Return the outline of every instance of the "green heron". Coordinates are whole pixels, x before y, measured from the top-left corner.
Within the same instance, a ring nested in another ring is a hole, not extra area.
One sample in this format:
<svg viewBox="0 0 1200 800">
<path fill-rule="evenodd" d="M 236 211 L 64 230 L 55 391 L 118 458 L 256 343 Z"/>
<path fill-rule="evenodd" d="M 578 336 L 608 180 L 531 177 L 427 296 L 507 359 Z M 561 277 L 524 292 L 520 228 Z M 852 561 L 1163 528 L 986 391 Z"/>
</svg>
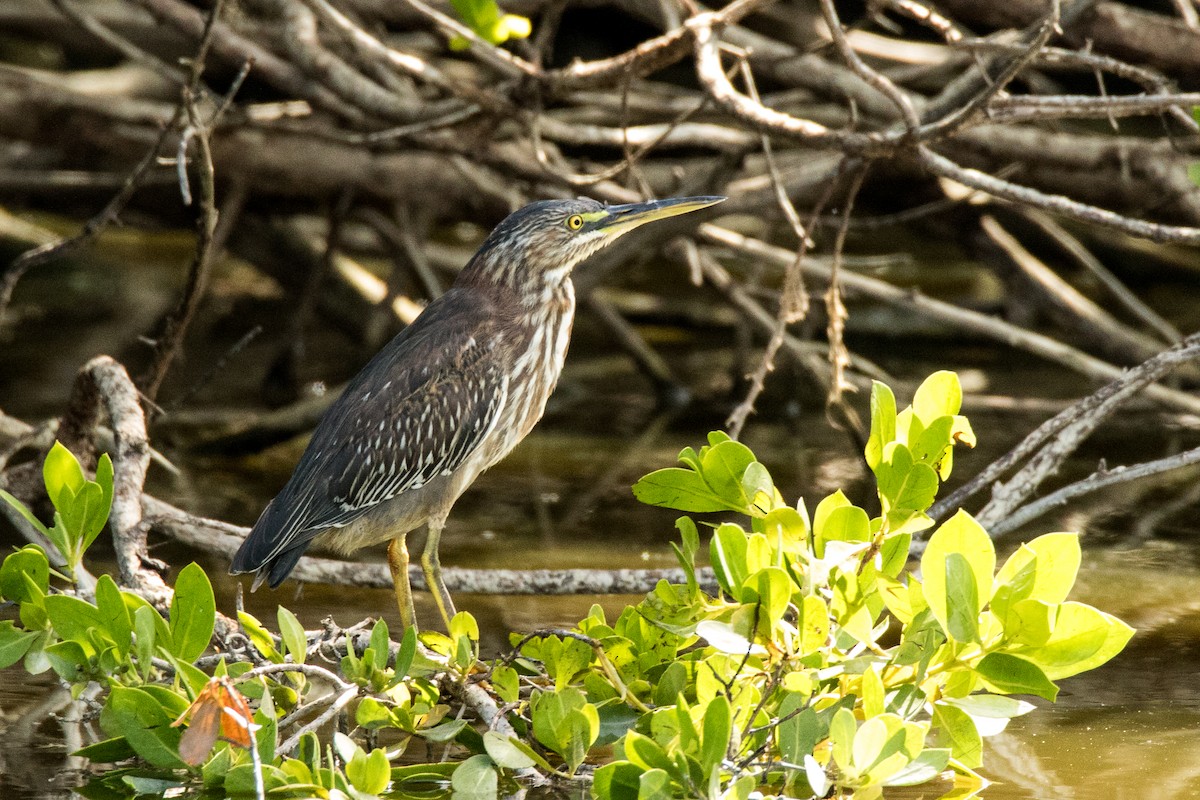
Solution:
<svg viewBox="0 0 1200 800">
<path fill-rule="evenodd" d="M 446 625 L 456 612 L 441 576 L 437 545 L 451 507 L 478 475 L 508 454 L 539 420 L 564 364 L 575 309 L 571 270 L 588 256 L 644 223 L 712 206 L 725 198 L 704 196 L 609 206 L 588 199 L 539 201 L 514 212 L 495 228 L 449 289 L 367 363 L 323 417 L 286 486 L 267 506 L 232 561 L 231 574 L 255 572 L 254 589 L 265 580 L 274 588 L 286 578 L 311 542 L 344 553 L 388 541 L 388 557 L 403 625 L 412 626 L 415 620 L 408 570 L 407 533 L 427 522 L 428 532 L 421 563 L 431 594 Z"/>
</svg>

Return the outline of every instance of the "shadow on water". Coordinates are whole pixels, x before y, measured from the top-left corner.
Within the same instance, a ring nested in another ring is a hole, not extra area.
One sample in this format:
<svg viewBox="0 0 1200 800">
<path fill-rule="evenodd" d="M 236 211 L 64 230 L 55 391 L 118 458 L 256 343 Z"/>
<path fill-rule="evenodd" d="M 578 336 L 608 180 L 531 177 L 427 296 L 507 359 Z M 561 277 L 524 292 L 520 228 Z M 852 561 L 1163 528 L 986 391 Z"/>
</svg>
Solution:
<svg viewBox="0 0 1200 800">
<path fill-rule="evenodd" d="M 1065 681 L 1060 701 L 1014 722 L 1006 732 L 987 741 L 987 798 L 1200 798 L 1200 555 L 1184 507 L 1159 530 L 1134 539 L 1124 535 L 1156 498 L 1138 489 L 1124 489 L 1038 522 L 1027 533 L 1083 528 L 1086 550 L 1076 598 L 1122 617 L 1140 630 L 1122 655 L 1098 671 Z M 706 431 L 720 427 L 729 402 L 700 403 L 666 417 L 656 410 L 649 386 L 585 317 L 581 321 L 566 373 L 542 423 L 511 457 L 482 477 L 457 505 L 443 538 L 443 562 L 466 567 L 671 567 L 674 512 L 637 505 L 628 488 L 642 473 L 671 464 L 681 447 L 701 445 Z M 96 265 L 49 265 L 30 275 L 17 291 L 17 323 L 0 332 L 0 408 L 30 420 L 58 413 L 75 370 L 89 357 L 104 351 L 134 363 L 145 356 L 135 341 L 172 302 L 180 264 L 191 242 L 164 237 L 151 254 L 141 240 L 109 237 L 105 260 Z M 275 290 L 236 264 L 225 264 L 177 379 L 163 397 L 185 388 L 255 323 L 268 331 L 178 412 L 254 404 L 263 370 L 287 325 Z M 835 487 L 864 502 L 869 488 L 864 467 L 845 435 L 831 428 L 818 405 L 806 408 L 791 396 L 787 372 L 782 370 L 744 439 L 770 469 L 785 497 L 806 497 L 810 508 Z M 8 669 L 0 677 L 0 798 L 63 798 L 76 777 L 61 723 L 48 712 L 60 710 L 61 698 L 51 681 Z M 179 468 L 179 476 L 153 470 L 151 491 L 194 512 L 248 525 L 287 477 L 304 444 L 298 437 L 243 458 L 200 455 L 155 439 Z M 1039 397 L 1076 397 L 1088 388 L 1036 362 L 943 344 L 917 356 L 867 352 L 904 377 L 916 378 L 936 368 L 960 368 L 967 380 L 997 395 L 1034 386 Z M 461 596 L 460 607 L 477 615 L 492 653 L 506 646 L 506 631 L 572 624 L 596 601 L 614 613 L 632 598 Z M 247 596 L 248 611 L 273 620 L 277 602 L 293 608 L 309 628 L 328 615 L 345 625 L 379 613 L 397 625 L 391 592 L 289 584 Z M 728 330 L 662 335 L 658 344 L 688 383 L 715 394 L 737 376 Z M 1130 461 L 1159 456 L 1192 434 L 1162 433 L 1149 418 L 1133 429 L 1126 423 L 1098 434 L 1068 470 L 1078 477 L 1092 470 L 1098 455 Z M 1042 418 L 971 410 L 981 449 L 957 459 L 960 480 L 1003 452 Z M 362 346 L 335 332 L 315 330 L 309 337 L 308 377 L 340 381 L 363 360 Z M 236 585 L 221 560 L 162 542 L 153 554 L 175 565 L 196 559 L 215 577 L 219 609 L 231 610 Z M 417 613 L 427 621 L 437 615 L 424 595 Z M 17 540 L 8 529 L 0 531 L 3 545 Z"/>
</svg>

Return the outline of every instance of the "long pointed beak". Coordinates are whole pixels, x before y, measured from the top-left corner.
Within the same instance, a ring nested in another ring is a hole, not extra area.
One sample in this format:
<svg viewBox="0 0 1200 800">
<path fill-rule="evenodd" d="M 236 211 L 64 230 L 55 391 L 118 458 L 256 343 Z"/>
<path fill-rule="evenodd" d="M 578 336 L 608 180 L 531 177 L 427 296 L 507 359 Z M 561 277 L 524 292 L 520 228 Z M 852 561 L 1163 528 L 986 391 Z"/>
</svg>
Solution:
<svg viewBox="0 0 1200 800">
<path fill-rule="evenodd" d="M 643 203 L 610 206 L 606 207 L 594 224 L 595 228 L 607 234 L 622 234 L 649 222 L 702 209 L 724 201 L 725 196 L 694 196 L 651 201 Z"/>
</svg>

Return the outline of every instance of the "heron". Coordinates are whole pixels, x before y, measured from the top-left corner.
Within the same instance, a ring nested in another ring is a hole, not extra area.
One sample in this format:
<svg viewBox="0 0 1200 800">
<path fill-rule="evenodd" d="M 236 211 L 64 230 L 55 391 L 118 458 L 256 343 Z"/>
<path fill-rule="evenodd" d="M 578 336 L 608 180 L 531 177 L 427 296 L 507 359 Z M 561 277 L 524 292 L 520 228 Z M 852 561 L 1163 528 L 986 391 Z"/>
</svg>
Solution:
<svg viewBox="0 0 1200 800">
<path fill-rule="evenodd" d="M 406 534 L 427 524 L 421 567 L 438 611 L 447 628 L 456 609 L 442 577 L 437 546 L 453 504 L 481 473 L 505 457 L 537 424 L 560 376 L 568 347 L 576 305 L 571 275 L 577 264 L 633 229 L 653 221 L 706 208 L 726 199 L 718 196 L 694 196 L 610 206 L 590 199 L 537 201 L 512 213 L 493 230 L 447 291 L 433 301 L 363 367 L 321 419 L 286 485 L 264 510 L 232 560 L 231 574 L 254 573 L 253 589 L 265 581 L 275 588 L 288 576 L 309 546 L 315 544 L 343 554 L 385 542 L 401 620 L 405 627 L 416 627 Z"/>
</svg>

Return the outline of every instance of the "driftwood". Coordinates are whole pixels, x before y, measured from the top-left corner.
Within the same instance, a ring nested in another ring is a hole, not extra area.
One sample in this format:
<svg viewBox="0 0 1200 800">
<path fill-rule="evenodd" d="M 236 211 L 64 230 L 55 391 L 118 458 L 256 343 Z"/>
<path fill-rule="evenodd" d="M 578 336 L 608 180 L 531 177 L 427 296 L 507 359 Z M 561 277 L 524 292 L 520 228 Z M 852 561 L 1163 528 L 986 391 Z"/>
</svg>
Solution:
<svg viewBox="0 0 1200 800">
<path fill-rule="evenodd" d="M 691 2 L 511 0 L 504 9 L 533 17 L 535 37 L 499 48 L 464 26 L 446 2 L 359 0 L 247 0 L 236 5 L 185 0 L 9 0 L 0 9 L 0 25 L 90 69 L 63 71 L 0 63 L 0 205 L 0 236 L 26 249 L 0 276 L 0 325 L 14 325 L 22 276 L 51 260 L 80 252 L 112 223 L 135 221 L 196 229 L 198 241 L 179 300 L 147 334 L 156 349 L 134 392 L 112 360 L 89 363 L 58 433 L 90 451 L 102 420 L 110 420 L 125 487 L 113 529 L 135 555 L 122 556 L 122 581 L 161 594 L 142 551 L 147 531 L 170 535 L 225 553 L 240 532 L 140 497 L 149 449 L 147 432 L 128 427 L 134 405 L 159 420 L 160 389 L 187 351 L 185 335 L 204 310 L 212 263 L 227 249 L 275 282 L 299 313 L 284 337 L 295 348 L 306 314 L 339 327 L 368 350 L 440 292 L 471 247 L 449 248 L 439 234 L 465 220 L 483 229 L 531 198 L 584 194 L 615 203 L 674 194 L 728 194 L 707 218 L 682 217 L 627 238 L 578 272 L 581 311 L 603 326 L 667 399 L 695 394 L 628 320 L 638 309 L 593 290 L 639 253 L 656 251 L 710 291 L 710 318 L 768 344 L 762 357 L 745 359 L 750 394 L 726 401 L 734 433 L 748 423 L 778 357 L 793 360 L 853 435 L 856 410 L 847 392 L 893 371 L 845 348 L 859 308 L 881 305 L 943 333 L 1034 355 L 1108 388 L 1056 418 L 971 487 L 990 485 L 1007 469 L 1021 468 L 982 513 L 994 525 L 1017 514 L 1041 483 L 1113 407 L 1133 394 L 1170 414 L 1200 415 L 1190 346 L 1174 323 L 1123 280 L 1102 253 L 1115 247 L 1161 269 L 1196 275 L 1195 254 L 1150 243 L 1200 244 L 1200 193 L 1188 175 L 1200 138 L 1190 110 L 1200 102 L 1200 26 L 1181 1 L 1174 17 L 1110 0 L 1022 0 L 998 6 L 955 0 L 930 6 L 908 0 L 871 3 L 872 18 L 842 20 L 833 0 L 800 3 L 736 0 L 716 10 Z M 1021 292 L 1007 301 L 1028 313 L 1017 319 L 857 268 L 854 233 L 892 229 L 954 237 Z M 553 585 L 640 591 L 657 576 L 518 575 L 492 580 L 446 571 L 455 590 L 543 591 Z M 310 427 L 326 401 L 312 399 L 208 439 L 212 450 L 258 448 Z M 626 50 L 584 59 L 571 18 L 589 8 L 620 30 L 633 20 L 649 32 Z M 50 207 L 80 218 L 79 234 L 59 238 L 21 218 L 20 211 Z M 313 579 L 387 579 L 383 572 L 311 559 L 299 570 Z M 3 480 L 23 496 L 36 495 L 36 472 L 3 451 Z M 51 427 L 20 433 L 25 449 L 44 449 Z M 362 265 L 369 255 L 392 262 L 386 281 Z M 1012 398 L 1010 408 L 1038 406 L 1039 398 Z M 468 45 L 460 54 L 446 46 L 452 36 Z M 1098 286 L 1075 280 L 1081 267 Z"/>
</svg>

